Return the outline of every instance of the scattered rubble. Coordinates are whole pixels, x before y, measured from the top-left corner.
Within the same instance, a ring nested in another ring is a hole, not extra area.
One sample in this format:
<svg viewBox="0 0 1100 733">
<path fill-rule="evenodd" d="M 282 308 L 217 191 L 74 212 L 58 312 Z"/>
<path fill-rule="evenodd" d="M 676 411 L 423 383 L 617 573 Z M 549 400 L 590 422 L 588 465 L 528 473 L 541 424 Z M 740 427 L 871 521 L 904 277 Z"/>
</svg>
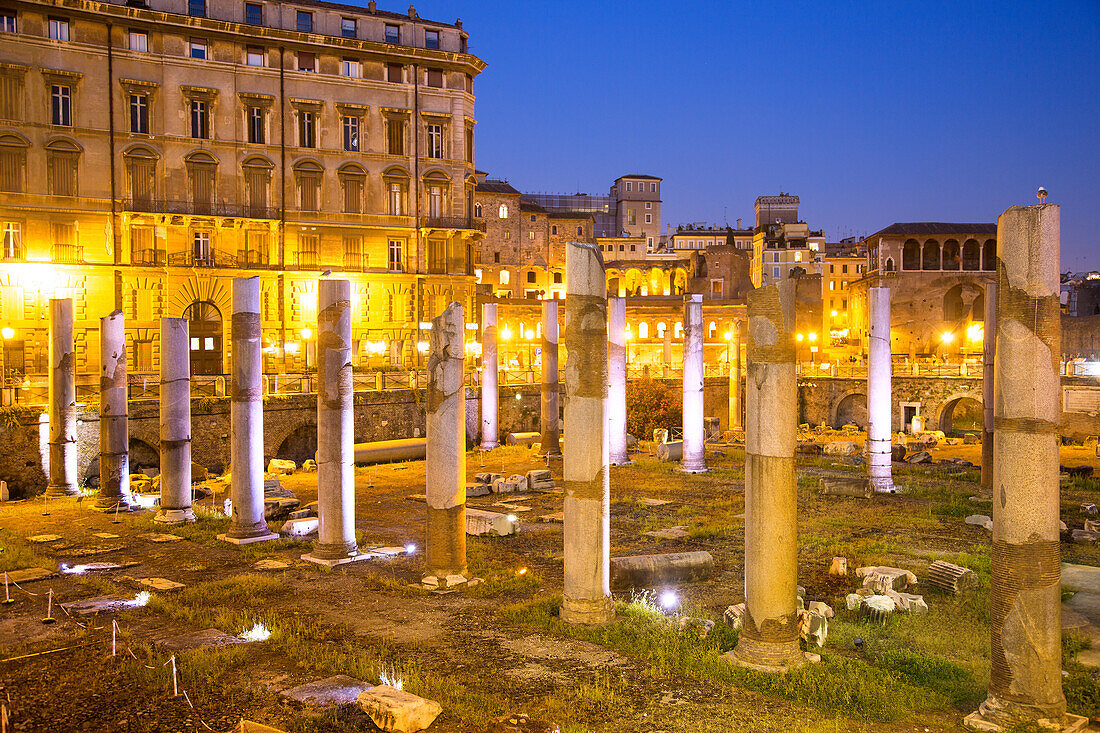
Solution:
<svg viewBox="0 0 1100 733">
<path fill-rule="evenodd" d="M 993 531 L 993 521 L 988 515 L 970 515 L 965 518 L 964 522 L 970 525 L 979 526 L 991 532 Z"/>
<path fill-rule="evenodd" d="M 928 585 L 939 589 L 950 594 L 957 595 L 963 591 L 975 588 L 979 584 L 976 574 L 970 569 L 943 561 L 937 560 L 930 565 L 927 578 Z"/>
<path fill-rule="evenodd" d="M 422 698 L 405 691 L 383 684 L 371 688 L 358 694 L 357 701 L 361 709 L 368 714 L 374 723 L 383 731 L 399 733 L 412 733 L 428 728 L 442 711 L 442 707 L 436 702 Z"/>
</svg>

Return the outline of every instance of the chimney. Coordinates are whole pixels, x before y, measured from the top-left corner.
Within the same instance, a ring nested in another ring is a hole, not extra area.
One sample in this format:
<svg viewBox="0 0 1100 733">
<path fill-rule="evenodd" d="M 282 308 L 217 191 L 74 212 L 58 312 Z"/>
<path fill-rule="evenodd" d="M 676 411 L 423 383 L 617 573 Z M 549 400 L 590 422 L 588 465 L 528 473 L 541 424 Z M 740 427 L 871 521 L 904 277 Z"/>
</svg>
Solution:
<svg viewBox="0 0 1100 733">
<path fill-rule="evenodd" d="M 414 6 L 410 4 L 408 11 L 408 15 L 410 19 L 415 19 L 418 17 Z"/>
<path fill-rule="evenodd" d="M 367 7 L 368 13 L 373 14 L 377 13 L 377 5 L 375 0 L 369 0 Z"/>
<path fill-rule="evenodd" d="M 742 218 L 738 218 L 736 221 L 736 227 L 738 230 L 742 229 Z"/>
</svg>

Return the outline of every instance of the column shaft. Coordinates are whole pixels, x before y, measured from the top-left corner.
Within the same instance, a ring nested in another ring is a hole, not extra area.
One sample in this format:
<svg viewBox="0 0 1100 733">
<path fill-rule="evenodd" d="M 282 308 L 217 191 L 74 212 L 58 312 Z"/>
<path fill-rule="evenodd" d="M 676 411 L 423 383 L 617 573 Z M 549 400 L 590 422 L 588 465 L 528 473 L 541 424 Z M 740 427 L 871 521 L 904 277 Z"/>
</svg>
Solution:
<svg viewBox="0 0 1100 733">
<path fill-rule="evenodd" d="M 626 317 L 625 298 L 613 297 L 607 299 L 608 317 L 608 386 L 607 413 L 609 441 L 609 465 L 628 465 L 632 463 L 627 448 L 627 416 L 626 393 L 627 369 Z"/>
<path fill-rule="evenodd" d="M 702 295 L 687 295 L 684 300 L 683 375 L 683 456 L 679 469 L 689 473 L 702 473 L 706 471 L 705 452 L 704 404 L 703 385 L 704 377 Z"/>
<path fill-rule="evenodd" d="M 355 533 L 353 379 L 351 359 L 351 281 L 320 279 L 318 283 L 318 333 L 317 464 L 319 533 L 317 541 L 307 559 L 337 561 L 359 556 Z"/>
<path fill-rule="evenodd" d="M 568 242 L 567 247 L 566 347 L 567 351 L 564 452 L 563 456 L 564 500 L 564 598 L 559 618 L 570 623 L 601 624 L 613 619 L 614 611 L 610 590 L 610 500 L 608 458 L 608 429 L 604 409 L 607 393 L 607 311 L 606 282 L 601 254 L 594 243 Z"/>
<path fill-rule="evenodd" d="M 541 408 L 541 451 L 543 455 L 561 456 L 559 423 L 560 419 L 559 380 L 559 354 L 558 301 L 553 299 L 543 301 L 542 328 L 542 355 L 541 359 L 542 377 Z"/>
<path fill-rule="evenodd" d="M 191 471 L 191 422 L 189 348 L 189 323 L 187 319 L 161 318 L 160 403 L 160 461 L 161 469 L 160 492 L 160 509 L 154 521 L 172 524 L 196 521 L 192 508 Z"/>
<path fill-rule="evenodd" d="M 729 408 L 728 425 L 730 430 L 743 430 L 742 415 L 742 403 L 740 391 L 741 383 L 741 331 L 740 322 L 735 322 L 733 327 L 731 347 L 732 351 L 731 358 L 729 392 Z"/>
<path fill-rule="evenodd" d="M 892 493 L 897 491 L 892 479 L 892 394 L 890 316 L 891 292 L 889 287 L 870 287 L 868 291 L 869 338 L 868 353 L 868 410 L 869 414 L 868 437 L 868 474 L 872 489 L 878 492 Z"/>
<path fill-rule="evenodd" d="M 983 350 L 983 383 L 982 390 L 983 410 L 981 478 L 982 490 L 991 493 L 993 489 L 993 470 L 994 460 L 993 456 L 994 436 L 994 369 L 996 345 L 996 295 L 997 287 L 995 283 L 991 283 L 986 286 L 984 299 Z"/>
<path fill-rule="evenodd" d="M 133 502 L 129 480 L 128 441 L 128 394 L 127 359 L 124 317 L 122 311 L 115 311 L 101 319 L 100 341 L 101 361 L 100 392 L 100 494 L 94 506 L 110 511 L 131 509 Z"/>
<path fill-rule="evenodd" d="M 427 368 L 429 381 L 426 398 L 426 465 L 430 467 L 426 477 L 427 526 L 426 541 L 426 568 L 428 575 L 441 577 L 466 574 L 466 471 L 465 467 L 466 443 L 464 370 L 465 366 L 464 315 L 461 303 L 451 303 L 441 315 L 433 319 Z"/>
<path fill-rule="evenodd" d="M 495 303 L 484 303 L 482 307 L 482 364 L 481 387 L 481 449 L 489 450 L 499 447 L 498 416 L 498 350 L 497 307 Z"/>
<path fill-rule="evenodd" d="M 77 474 L 75 366 L 73 330 L 73 301 L 66 299 L 50 299 L 49 368 L 49 480 L 45 495 L 50 497 L 71 496 L 78 495 Z"/>
</svg>

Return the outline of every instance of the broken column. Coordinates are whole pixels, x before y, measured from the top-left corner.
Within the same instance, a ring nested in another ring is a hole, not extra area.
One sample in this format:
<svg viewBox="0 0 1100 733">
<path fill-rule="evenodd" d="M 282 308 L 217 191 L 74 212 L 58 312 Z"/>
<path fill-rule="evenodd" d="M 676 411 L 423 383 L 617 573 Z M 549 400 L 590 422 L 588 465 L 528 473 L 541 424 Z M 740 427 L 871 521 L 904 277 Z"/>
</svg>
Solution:
<svg viewBox="0 0 1100 733">
<path fill-rule="evenodd" d="M 614 614 L 609 582 L 610 544 L 610 500 L 608 454 L 608 428 L 604 408 L 607 392 L 607 306 L 605 273 L 599 248 L 593 243 L 569 242 L 567 246 L 566 347 L 567 351 L 564 452 L 563 456 L 564 500 L 564 588 L 560 618 L 568 623 L 597 624 L 610 621 Z"/>
<path fill-rule="evenodd" d="M 729 430 L 742 430 L 740 386 L 741 382 L 741 367 L 740 322 L 734 322 L 732 329 L 732 338 L 730 346 L 732 350 L 729 379 L 728 396 L 728 406 L 729 410 L 728 421 Z"/>
<path fill-rule="evenodd" d="M 465 461 L 466 441 L 464 369 L 465 365 L 464 316 L 461 303 L 451 303 L 441 315 L 433 318 L 427 367 L 429 379 L 426 400 L 426 465 L 430 467 L 426 477 L 427 526 L 426 539 L 426 573 L 441 579 L 457 575 L 464 575 L 466 571 L 466 476 Z"/>
<path fill-rule="evenodd" d="M 159 412 L 160 428 L 160 509 L 154 521 L 170 524 L 194 522 L 196 518 L 192 510 L 191 469 L 191 421 L 189 351 L 189 320 L 180 318 L 161 318 L 161 343 Z"/>
<path fill-rule="evenodd" d="M 868 291 L 869 340 L 868 351 L 868 449 L 867 468 L 872 490 L 878 492 L 893 493 L 897 490 L 892 479 L 892 408 L 890 316 L 891 292 L 889 287 L 870 287 Z"/>
<path fill-rule="evenodd" d="M 752 290 L 748 296 L 748 353 L 746 403 L 745 578 L 746 609 L 743 628 L 737 645 L 729 654 L 735 662 L 760 671 L 783 671 L 807 661 L 799 646 L 799 620 L 797 608 L 797 499 L 794 462 L 797 422 L 797 388 L 795 370 L 795 281 L 785 279 L 776 284 Z"/>
<path fill-rule="evenodd" d="M 322 279 L 318 280 L 318 304 L 317 343 L 318 355 L 317 424 L 318 538 L 311 552 L 301 557 L 305 560 L 329 566 L 352 561 L 360 556 L 355 536 L 353 381 L 351 358 L 351 286 L 348 280 Z"/>
<path fill-rule="evenodd" d="M 999 255 L 996 311 L 993 540 L 991 559 L 991 669 L 987 700 L 964 723 L 974 730 L 991 730 L 989 723 L 1004 728 L 1046 719 L 1053 730 L 1081 730 L 1088 721 L 1067 715 L 1061 675 L 1061 604 L 1059 532 L 1060 314 L 1060 207 L 1051 203 L 1025 207 L 1012 206 L 999 217 L 997 239 Z"/>
<path fill-rule="evenodd" d="M 688 473 L 702 473 L 707 471 L 704 450 L 705 433 L 703 384 L 704 380 L 702 295 L 684 296 L 683 377 L 683 456 L 679 469 Z"/>
<path fill-rule="evenodd" d="M 130 489 L 128 451 L 128 391 L 125 323 L 123 313 L 117 310 L 101 319 L 100 341 L 101 353 L 100 397 L 100 491 L 95 507 L 109 511 L 127 511 L 134 505 Z"/>
<path fill-rule="evenodd" d="M 498 363 L 497 350 L 498 346 L 497 307 L 495 303 L 483 303 L 482 308 L 482 363 L 481 386 L 481 450 L 490 450 L 499 447 L 498 432 Z"/>
<path fill-rule="evenodd" d="M 75 364 L 73 329 L 73 299 L 50 299 L 49 366 L 49 478 L 45 496 L 49 497 L 78 496 L 77 475 Z"/>
<path fill-rule="evenodd" d="M 627 445 L 627 417 L 626 394 L 627 368 L 626 319 L 625 298 L 613 297 L 607 299 L 608 327 L 608 364 L 607 381 L 608 387 L 607 412 L 610 465 L 628 465 L 634 462 L 630 460 Z"/>
<path fill-rule="evenodd" d="M 561 456 L 559 423 L 560 417 L 559 384 L 558 378 L 559 366 L 558 348 L 559 342 L 558 313 L 558 301 L 552 299 L 543 301 L 542 328 L 542 354 L 541 358 L 542 378 L 541 405 L 541 455 Z"/>
<path fill-rule="evenodd" d="M 234 279 L 232 283 L 231 361 L 231 484 L 232 520 L 229 530 L 219 538 L 235 544 L 244 544 L 278 538 L 267 527 L 264 511 L 263 416 L 260 305 L 260 280 L 256 277 Z"/>
<path fill-rule="evenodd" d="M 981 471 L 981 484 L 983 491 L 991 493 L 993 489 L 994 401 L 994 371 L 996 336 L 996 283 L 986 284 L 984 299 L 982 408 L 983 422 L 981 441 L 982 448 Z"/>
</svg>

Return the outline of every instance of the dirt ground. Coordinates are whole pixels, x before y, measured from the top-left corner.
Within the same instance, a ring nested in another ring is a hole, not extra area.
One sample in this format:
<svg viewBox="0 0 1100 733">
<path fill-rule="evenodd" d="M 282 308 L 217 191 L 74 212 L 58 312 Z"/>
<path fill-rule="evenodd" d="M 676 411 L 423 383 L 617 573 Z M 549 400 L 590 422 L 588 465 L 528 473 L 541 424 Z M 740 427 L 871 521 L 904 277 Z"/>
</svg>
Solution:
<svg viewBox="0 0 1100 733">
<path fill-rule="evenodd" d="M 799 579 L 808 599 L 826 600 L 836 611 L 818 668 L 783 680 L 731 670 L 719 657 L 737 638 L 721 621 L 724 608 L 743 599 L 743 452 L 730 445 L 708 449 L 709 473 L 686 477 L 642 451 L 633 466 L 612 469 L 612 555 L 708 550 L 715 560 L 711 579 L 677 588 L 680 614 L 715 620 L 719 626 L 704 640 L 679 633 L 643 592 L 616 591 L 618 621 L 603 630 L 574 630 L 556 619 L 562 581 L 562 524 L 538 519 L 563 509 L 560 493 L 472 497 L 468 505 L 517 515 L 521 532 L 510 537 L 469 537 L 470 572 L 486 582 L 465 591 L 437 595 L 411 586 L 420 579 L 420 555 L 365 561 L 329 570 L 299 560 L 311 542 L 284 540 L 238 547 L 214 539 L 229 521 L 217 514 L 224 494 L 199 503 L 199 523 L 181 527 L 154 525 L 151 511 L 114 518 L 73 499 L 0 504 L 0 570 L 110 562 L 128 567 L 98 572 L 66 573 L 8 588 L 14 602 L 0 607 L 0 704 L 7 707 L 12 731 L 229 731 L 244 717 L 291 731 L 372 731 L 371 720 L 351 706 L 335 709 L 306 708 L 278 697 L 281 690 L 341 672 L 375 685 L 383 674 L 401 678 L 406 689 L 439 701 L 444 709 L 431 731 L 485 731 L 504 714 L 523 712 L 573 731 L 954 731 L 983 698 L 988 676 L 989 532 L 963 522 L 967 514 L 990 514 L 990 506 L 980 495 L 977 470 L 948 465 L 895 465 L 902 494 L 865 499 L 821 496 L 818 476 L 863 472 L 853 459 L 821 456 L 799 460 Z M 923 588 L 930 614 L 894 617 L 884 628 L 859 622 L 842 601 L 858 581 L 825 575 L 830 559 L 847 556 L 850 566 L 893 565 L 923 576 L 932 559 L 946 559 L 976 570 L 980 588 L 967 596 L 948 597 Z M 361 548 L 424 543 L 423 461 L 356 469 L 356 526 Z M 211 627 L 236 636 L 259 621 L 273 632 L 267 641 L 175 653 L 180 697 L 173 697 L 169 639 Z M 146 578 L 165 578 L 184 585 L 176 591 L 154 591 L 147 606 L 73 617 L 58 604 L 106 595 L 134 598 Z M 469 480 L 476 472 L 520 473 L 544 465 L 523 447 L 467 455 Z M 1082 503 L 1100 499 L 1096 478 L 1063 482 L 1063 518 L 1072 529 L 1083 526 Z M 316 474 L 282 476 L 282 484 L 306 504 L 316 498 Z M 1063 542 L 1064 560 L 1100 566 L 1100 549 Z M 1094 677 L 1070 663 L 1067 668 L 1084 692 L 1071 698 L 1071 708 L 1099 692 Z M 980 462 L 980 446 L 934 448 L 932 456 Z M 1100 467 L 1100 459 L 1081 448 L 1064 447 L 1062 463 Z M 682 539 L 655 540 L 644 531 L 685 526 Z M 253 566 L 263 560 L 281 560 L 287 567 L 264 571 Z M 149 533 L 177 534 L 179 541 L 154 542 Z M 54 624 L 42 624 L 52 589 Z M 33 544 L 27 537 L 58 534 L 56 541 Z M 111 657 L 113 626 L 119 657 Z M 642 499 L 669 501 L 653 507 Z M 550 466 L 560 481 L 560 463 Z"/>
</svg>

